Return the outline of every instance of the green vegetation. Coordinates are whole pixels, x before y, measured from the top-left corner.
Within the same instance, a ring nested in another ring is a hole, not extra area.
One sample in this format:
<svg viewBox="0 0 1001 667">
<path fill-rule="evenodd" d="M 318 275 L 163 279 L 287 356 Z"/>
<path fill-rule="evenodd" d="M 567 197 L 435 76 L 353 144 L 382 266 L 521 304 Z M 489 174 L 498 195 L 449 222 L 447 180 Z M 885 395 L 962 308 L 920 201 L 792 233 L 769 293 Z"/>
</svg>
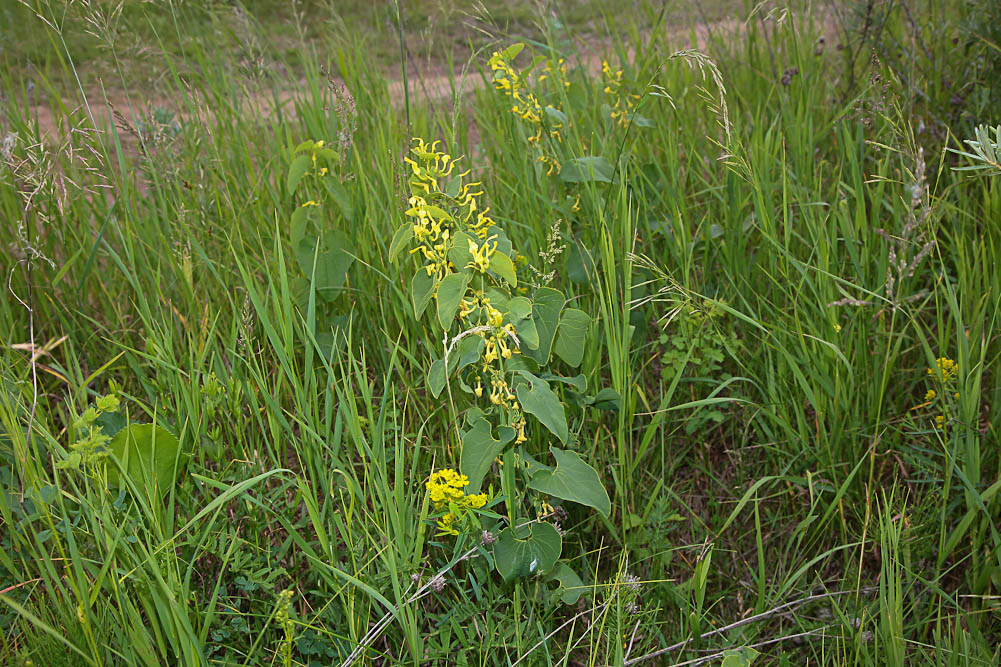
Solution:
<svg viewBox="0 0 1001 667">
<path fill-rule="evenodd" d="M 236 13 L 221 3 L 69 3 L 34 2 L 1 8 L 30 34 L 4 63 L 0 192 L 7 297 L 0 299 L 0 626 L 0 662 L 18 665 L 606 665 L 667 664 L 994 665 L 1001 659 L 1001 485 L 999 348 L 1001 289 L 1001 130 L 996 112 L 997 48 L 986 2 L 839 3 L 832 9 L 748 7 L 742 23 L 718 23 L 698 32 L 661 7 L 637 5 L 634 21 L 592 2 L 538 15 L 513 2 L 471 39 L 469 24 L 431 2 L 338 4 L 339 24 L 313 20 L 329 7 L 272 3 L 241 9 L 247 32 L 217 40 Z M 445 95 L 423 92 L 412 62 L 431 55 L 452 83 Z M 109 114 L 95 83 L 118 81 Z M 37 77 L 43 105 L 27 91 L 26 73 Z M 429 23 L 446 27 L 442 38 L 420 36 Z M 143 44 L 142 59 L 120 44 Z"/>
</svg>

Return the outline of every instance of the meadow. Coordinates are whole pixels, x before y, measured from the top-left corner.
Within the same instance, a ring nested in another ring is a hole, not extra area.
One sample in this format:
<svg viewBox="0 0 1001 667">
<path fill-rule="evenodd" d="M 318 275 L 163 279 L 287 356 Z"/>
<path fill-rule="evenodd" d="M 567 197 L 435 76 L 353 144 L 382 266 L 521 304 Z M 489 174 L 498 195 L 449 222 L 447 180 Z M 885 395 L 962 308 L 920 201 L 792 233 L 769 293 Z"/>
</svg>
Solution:
<svg viewBox="0 0 1001 667">
<path fill-rule="evenodd" d="M 15 665 L 725 665 L 995 665 L 1001 662 L 1001 383 L 998 379 L 1001 325 L 1001 8 L 987 0 L 754 3 L 554 2 L 218 3 L 25 0 L 1 8 L 0 228 L 5 274 L 0 309 L 0 663 Z"/>
</svg>

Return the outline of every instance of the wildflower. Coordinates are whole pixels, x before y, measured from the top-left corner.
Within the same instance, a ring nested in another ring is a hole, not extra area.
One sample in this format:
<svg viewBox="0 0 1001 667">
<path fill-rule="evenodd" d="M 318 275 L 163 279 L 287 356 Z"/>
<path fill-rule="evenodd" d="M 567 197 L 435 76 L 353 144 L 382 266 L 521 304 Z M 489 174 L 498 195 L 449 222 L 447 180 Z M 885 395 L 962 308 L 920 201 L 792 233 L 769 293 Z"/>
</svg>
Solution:
<svg viewBox="0 0 1001 667">
<path fill-rule="evenodd" d="M 515 442 L 516 445 L 524 443 L 528 440 L 525 434 L 526 423 L 523 417 L 520 421 L 515 424 L 515 428 L 517 435 Z"/>
<path fill-rule="evenodd" d="M 938 393 L 933 389 L 929 389 L 926 393 L 924 397 L 924 401 L 927 402 L 934 400 Z"/>
<path fill-rule="evenodd" d="M 954 360 L 945 357 L 936 358 L 936 367 L 927 369 L 928 375 L 940 377 L 944 381 L 949 381 L 955 376 L 958 371 L 958 366 Z"/>
<path fill-rule="evenodd" d="M 939 415 L 935 417 L 936 428 L 940 429 L 944 429 L 946 419 L 944 415 Z"/>
<path fill-rule="evenodd" d="M 313 207 L 317 207 L 320 205 L 314 200 L 309 200 L 302 204 L 301 208 Z"/>
<path fill-rule="evenodd" d="M 470 239 L 468 243 L 468 249 L 473 258 L 471 262 L 467 265 L 478 270 L 482 273 L 489 269 L 490 258 L 496 250 L 498 244 L 495 240 L 491 248 L 488 238 L 482 245 L 477 245 L 476 242 Z"/>
<path fill-rule="evenodd" d="M 467 511 L 483 508 L 489 500 L 487 493 L 466 495 L 463 489 L 469 485 L 468 477 L 450 469 L 442 469 L 432 474 L 430 479 L 426 484 L 429 495 L 436 511 L 444 510 L 447 506 L 448 510 L 436 523 L 439 534 L 458 535 L 458 527 Z"/>
</svg>

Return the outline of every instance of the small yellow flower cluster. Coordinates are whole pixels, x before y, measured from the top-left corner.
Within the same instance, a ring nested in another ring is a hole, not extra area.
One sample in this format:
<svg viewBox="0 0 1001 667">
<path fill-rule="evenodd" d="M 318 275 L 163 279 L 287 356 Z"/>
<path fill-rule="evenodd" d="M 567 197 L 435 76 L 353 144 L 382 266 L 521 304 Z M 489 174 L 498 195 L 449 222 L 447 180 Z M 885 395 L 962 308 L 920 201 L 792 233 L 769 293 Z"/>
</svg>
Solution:
<svg viewBox="0 0 1001 667">
<path fill-rule="evenodd" d="M 928 376 L 936 376 L 947 382 L 953 378 L 958 373 L 958 366 L 954 360 L 946 357 L 941 357 L 936 360 L 936 367 L 927 369 Z"/>
<path fill-rule="evenodd" d="M 410 157 L 404 158 L 412 171 L 410 182 L 411 195 L 408 200 L 407 216 L 413 219 L 413 235 L 420 245 L 412 250 L 411 254 L 420 253 L 426 261 L 424 268 L 428 274 L 439 280 L 455 270 L 447 258 L 456 229 L 465 230 L 483 241 L 478 244 L 470 242 L 469 250 L 474 258 L 470 265 L 484 273 L 489 266 L 490 257 L 497 249 L 496 235 L 491 235 L 491 228 L 497 224 L 489 215 L 489 207 L 482 207 L 478 199 L 483 193 L 478 182 L 465 183 L 451 196 L 443 189 L 442 182 L 453 174 L 457 160 L 438 149 L 440 141 L 428 145 L 422 138 L 415 138 Z M 467 170 L 457 175 L 460 179 L 469 174 Z"/>
<path fill-rule="evenodd" d="M 470 483 L 467 477 L 452 469 L 442 469 L 432 474 L 430 479 L 426 484 L 430 499 L 436 511 L 448 508 L 448 512 L 438 520 L 437 525 L 442 534 L 458 535 L 457 524 L 465 512 L 471 509 L 478 509 L 484 507 L 488 501 L 488 497 L 486 493 L 466 495 L 463 489 Z"/>
<path fill-rule="evenodd" d="M 623 85 L 622 81 L 623 73 L 622 69 L 613 71 L 607 61 L 602 61 L 602 74 L 605 85 L 604 92 L 609 97 L 611 109 L 610 118 L 622 127 L 628 124 L 635 102 L 641 96 L 622 92 Z"/>
</svg>

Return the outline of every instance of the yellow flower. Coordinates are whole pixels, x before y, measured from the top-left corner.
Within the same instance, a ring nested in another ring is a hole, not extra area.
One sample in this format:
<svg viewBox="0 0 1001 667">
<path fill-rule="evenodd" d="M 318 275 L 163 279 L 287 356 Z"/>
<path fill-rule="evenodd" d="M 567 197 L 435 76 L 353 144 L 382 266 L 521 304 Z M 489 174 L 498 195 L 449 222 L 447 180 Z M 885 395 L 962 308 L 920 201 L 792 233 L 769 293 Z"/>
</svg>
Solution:
<svg viewBox="0 0 1001 667">
<path fill-rule="evenodd" d="M 933 400 L 937 396 L 937 392 L 933 389 L 929 389 L 926 393 L 924 397 L 924 401 L 929 402 Z"/>
<path fill-rule="evenodd" d="M 940 429 L 944 429 L 946 419 L 944 415 L 939 415 L 935 417 L 936 427 Z"/>
<path fill-rule="evenodd" d="M 941 357 L 936 360 L 936 367 L 927 369 L 928 375 L 934 376 L 938 376 L 944 381 L 948 381 L 958 373 L 958 366 L 954 360 L 945 357 Z"/>
</svg>

